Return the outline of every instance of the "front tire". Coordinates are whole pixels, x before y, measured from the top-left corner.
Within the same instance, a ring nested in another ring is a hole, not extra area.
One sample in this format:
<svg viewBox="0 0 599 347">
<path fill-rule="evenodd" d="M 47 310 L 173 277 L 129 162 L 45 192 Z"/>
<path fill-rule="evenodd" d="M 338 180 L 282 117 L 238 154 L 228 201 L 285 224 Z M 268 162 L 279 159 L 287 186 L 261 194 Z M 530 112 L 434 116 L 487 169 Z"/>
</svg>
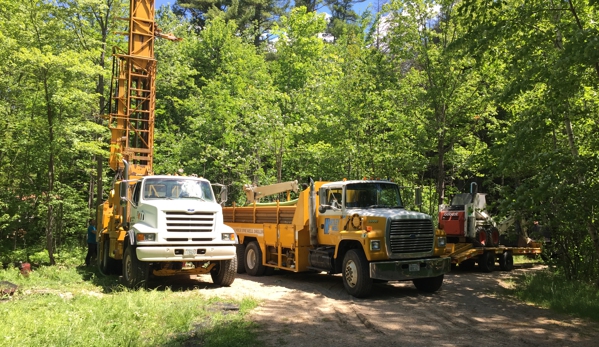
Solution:
<svg viewBox="0 0 599 347">
<path fill-rule="evenodd" d="M 245 250 L 246 248 L 244 244 L 237 244 L 235 245 L 236 249 L 236 256 L 237 260 L 236 271 L 239 275 L 246 272 L 245 265 Z"/>
<path fill-rule="evenodd" d="M 257 242 L 254 241 L 248 244 L 245 250 L 245 254 L 244 258 L 245 262 L 245 269 L 247 273 L 252 276 L 262 276 L 265 272 L 266 269 L 262 263 L 262 252 Z"/>
<path fill-rule="evenodd" d="M 424 278 L 414 279 L 413 283 L 418 290 L 423 292 L 432 293 L 438 291 L 441 287 L 444 279 L 444 275 L 440 275 L 440 276 L 428 278 Z"/>
<path fill-rule="evenodd" d="M 236 273 L 237 267 L 237 259 L 235 256 L 232 260 L 222 260 L 217 262 L 210 272 L 212 279 L 214 284 L 221 286 L 230 286 L 234 281 Z"/>
<path fill-rule="evenodd" d="M 145 287 L 147 282 L 149 270 L 149 264 L 144 262 L 140 262 L 137 257 L 136 252 L 136 246 L 128 246 L 125 251 L 123 257 L 123 281 L 126 287 L 134 289 L 141 287 Z"/>
<path fill-rule="evenodd" d="M 342 275 L 344 287 L 349 294 L 357 298 L 367 297 L 371 293 L 373 281 L 370 277 L 368 262 L 362 250 L 356 249 L 349 249 L 345 255 L 342 267 Z"/>
</svg>

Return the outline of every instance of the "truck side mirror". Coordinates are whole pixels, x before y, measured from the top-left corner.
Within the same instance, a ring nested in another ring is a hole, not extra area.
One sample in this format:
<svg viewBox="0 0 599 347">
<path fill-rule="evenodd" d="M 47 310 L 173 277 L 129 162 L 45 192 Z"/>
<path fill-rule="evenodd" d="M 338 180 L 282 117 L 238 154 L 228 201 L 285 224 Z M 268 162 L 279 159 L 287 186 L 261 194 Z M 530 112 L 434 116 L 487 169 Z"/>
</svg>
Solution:
<svg viewBox="0 0 599 347">
<path fill-rule="evenodd" d="M 223 204 L 228 200 L 228 192 L 226 186 L 223 186 L 219 194 L 220 203 Z"/>
<path fill-rule="evenodd" d="M 415 190 L 415 205 L 417 206 L 421 206 L 422 204 L 422 187 L 416 187 Z"/>
</svg>

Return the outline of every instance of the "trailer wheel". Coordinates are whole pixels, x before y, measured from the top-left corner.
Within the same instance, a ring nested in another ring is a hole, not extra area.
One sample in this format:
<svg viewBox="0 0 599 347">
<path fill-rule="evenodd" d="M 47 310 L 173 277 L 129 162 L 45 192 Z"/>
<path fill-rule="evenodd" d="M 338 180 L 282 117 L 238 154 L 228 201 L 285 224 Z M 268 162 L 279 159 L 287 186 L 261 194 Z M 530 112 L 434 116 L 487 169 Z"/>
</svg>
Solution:
<svg viewBox="0 0 599 347">
<path fill-rule="evenodd" d="M 467 271 L 471 271 L 475 269 L 476 263 L 474 259 L 470 258 L 463 261 L 458 265 L 458 269 Z"/>
<path fill-rule="evenodd" d="M 510 271 L 512 270 L 514 266 L 513 257 L 512 253 L 509 251 L 504 251 L 499 257 L 499 261 L 500 269 L 503 271 Z"/>
<path fill-rule="evenodd" d="M 369 271 L 368 262 L 362 250 L 358 249 L 351 249 L 346 252 L 343 262 L 342 273 L 344 287 L 349 294 L 355 297 L 360 298 L 368 296 L 371 292 L 373 281 L 370 277 Z"/>
<path fill-rule="evenodd" d="M 124 283 L 126 287 L 134 289 L 146 286 L 149 272 L 149 263 L 144 262 L 140 262 L 137 257 L 135 250 L 135 246 L 128 246 L 125 250 L 123 257 L 123 274 L 122 278 Z"/>
<path fill-rule="evenodd" d="M 237 260 L 236 271 L 239 275 L 246 272 L 245 267 L 245 250 L 246 248 L 244 244 L 237 244 L 236 247 L 236 256 Z"/>
<path fill-rule="evenodd" d="M 491 272 L 494 270 L 495 264 L 495 253 L 493 252 L 485 252 L 479 257 L 478 264 L 480 269 L 484 272 Z"/>
<path fill-rule="evenodd" d="M 444 279 L 444 275 L 440 275 L 440 276 L 428 278 L 424 278 L 414 279 L 413 283 L 418 290 L 423 292 L 432 293 L 438 291 L 441 287 Z"/>
<path fill-rule="evenodd" d="M 246 246 L 245 253 L 245 269 L 247 273 L 252 276 L 262 276 L 265 272 L 265 268 L 262 262 L 262 258 L 263 260 L 261 249 L 256 241 L 250 243 Z"/>
<path fill-rule="evenodd" d="M 217 261 L 215 266 L 211 269 L 210 274 L 214 284 L 221 286 L 230 286 L 234 281 L 237 268 L 237 257 L 232 258 L 234 259 Z"/>
</svg>

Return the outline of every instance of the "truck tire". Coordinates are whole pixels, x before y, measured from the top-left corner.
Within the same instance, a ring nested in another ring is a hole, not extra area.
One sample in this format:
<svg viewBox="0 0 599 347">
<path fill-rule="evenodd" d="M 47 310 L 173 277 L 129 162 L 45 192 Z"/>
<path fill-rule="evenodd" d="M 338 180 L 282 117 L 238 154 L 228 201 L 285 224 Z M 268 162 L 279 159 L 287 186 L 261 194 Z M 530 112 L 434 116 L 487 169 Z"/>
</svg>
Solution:
<svg viewBox="0 0 599 347">
<path fill-rule="evenodd" d="M 476 265 L 476 263 L 474 259 L 470 258 L 463 261 L 458 265 L 458 269 L 466 271 L 471 271 L 475 269 Z"/>
<path fill-rule="evenodd" d="M 485 252 L 479 257 L 478 262 L 479 268 L 484 272 L 491 272 L 494 270 L 495 264 L 495 253 L 493 252 Z"/>
<path fill-rule="evenodd" d="M 360 249 L 351 249 L 347 251 L 343 260 L 342 271 L 342 275 L 344 287 L 349 294 L 357 298 L 367 297 L 371 293 L 373 281 L 370 277 L 368 262 L 362 250 Z"/>
<path fill-rule="evenodd" d="M 146 286 L 149 270 L 149 263 L 141 262 L 138 259 L 135 250 L 135 246 L 128 246 L 125 250 L 123 257 L 123 268 L 122 272 L 123 274 L 122 278 L 123 282 L 126 287 L 134 289 Z"/>
<path fill-rule="evenodd" d="M 245 267 L 245 248 L 246 248 L 244 244 L 237 244 L 236 247 L 236 256 L 237 260 L 236 271 L 239 275 L 246 272 Z"/>
<path fill-rule="evenodd" d="M 443 281 L 445 275 L 435 276 L 437 277 L 413 279 L 413 283 L 418 290 L 423 292 L 432 293 L 437 291 L 441 288 Z"/>
<path fill-rule="evenodd" d="M 499 261 L 500 269 L 503 271 L 510 271 L 513 269 L 514 265 L 513 256 L 511 252 L 509 251 L 504 251 L 499 257 Z"/>
<path fill-rule="evenodd" d="M 99 269 L 101 273 L 105 275 L 118 274 L 118 262 L 114 259 L 109 256 L 110 243 L 110 239 L 105 239 L 103 243 L 103 248 L 101 253 L 99 247 L 100 244 L 98 242 L 98 249 L 97 256 Z"/>
<path fill-rule="evenodd" d="M 234 281 L 236 273 L 237 267 L 237 257 L 232 258 L 234 259 L 228 260 L 222 260 L 216 262 L 216 266 L 211 269 L 210 274 L 214 284 L 221 286 L 230 286 Z"/>
<path fill-rule="evenodd" d="M 246 246 L 244 260 L 245 265 L 245 269 L 248 274 L 252 276 L 262 276 L 265 272 L 266 269 L 262 263 L 262 259 L 263 259 L 261 250 L 257 242 L 253 241 L 255 242 L 251 242 Z"/>
</svg>

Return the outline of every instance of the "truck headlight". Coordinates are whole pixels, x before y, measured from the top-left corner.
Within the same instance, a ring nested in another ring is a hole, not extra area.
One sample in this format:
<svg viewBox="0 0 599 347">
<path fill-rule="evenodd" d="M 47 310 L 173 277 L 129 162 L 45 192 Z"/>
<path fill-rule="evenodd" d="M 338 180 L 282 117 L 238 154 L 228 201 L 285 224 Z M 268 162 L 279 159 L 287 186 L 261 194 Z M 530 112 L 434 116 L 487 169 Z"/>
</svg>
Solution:
<svg viewBox="0 0 599 347">
<path fill-rule="evenodd" d="M 370 250 L 373 251 L 377 251 L 381 249 L 381 245 L 380 240 L 370 240 Z"/>
<path fill-rule="evenodd" d="M 446 241 L 446 237 L 437 237 L 437 243 L 438 247 L 445 247 L 447 242 Z"/>
<path fill-rule="evenodd" d="M 235 241 L 235 234 L 233 233 L 223 233 L 222 236 L 222 241 Z"/>
<path fill-rule="evenodd" d="M 139 233 L 136 235 L 137 241 L 155 241 L 156 239 L 156 234 L 152 233 L 145 234 L 141 233 Z"/>
</svg>

